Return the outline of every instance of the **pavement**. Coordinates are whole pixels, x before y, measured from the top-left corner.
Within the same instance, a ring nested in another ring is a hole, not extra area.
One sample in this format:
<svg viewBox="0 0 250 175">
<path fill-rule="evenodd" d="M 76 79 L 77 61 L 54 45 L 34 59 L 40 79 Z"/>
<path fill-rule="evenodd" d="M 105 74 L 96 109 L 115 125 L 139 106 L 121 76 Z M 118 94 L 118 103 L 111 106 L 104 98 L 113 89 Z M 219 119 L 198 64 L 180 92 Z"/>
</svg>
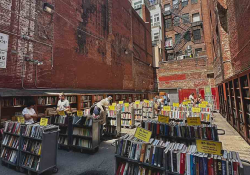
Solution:
<svg viewBox="0 0 250 175">
<path fill-rule="evenodd" d="M 99 148 L 99 151 L 93 154 L 89 153 L 83 153 L 71 151 L 62 150 L 58 150 L 58 157 L 57 162 L 59 170 L 57 175 L 113 175 L 114 173 L 115 160 L 114 155 L 115 151 L 115 147 L 111 146 L 115 139 L 111 139 L 102 142 Z M 245 160 L 250 161 L 250 147 L 233 128 L 226 121 L 220 114 L 216 113 L 214 116 L 214 123 L 217 124 L 219 129 L 223 129 L 226 131 L 226 135 L 218 137 L 223 144 L 223 149 L 239 152 L 241 159 Z M 0 175 L 23 175 L 23 173 L 18 172 L 13 169 L 0 165 Z M 250 175 L 250 164 L 244 164 L 244 175 Z M 126 129 L 122 128 L 122 134 L 128 133 L 133 135 L 136 129 Z M 51 175 L 50 171 L 42 174 L 43 175 Z"/>
</svg>

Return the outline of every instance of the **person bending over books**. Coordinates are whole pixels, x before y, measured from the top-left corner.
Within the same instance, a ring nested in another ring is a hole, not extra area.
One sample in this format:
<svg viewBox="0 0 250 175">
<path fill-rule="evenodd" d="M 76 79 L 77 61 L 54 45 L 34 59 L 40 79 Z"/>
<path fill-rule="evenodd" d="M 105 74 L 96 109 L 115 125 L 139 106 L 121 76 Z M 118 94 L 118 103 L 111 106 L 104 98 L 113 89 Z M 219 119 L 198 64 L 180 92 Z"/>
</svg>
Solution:
<svg viewBox="0 0 250 175">
<path fill-rule="evenodd" d="M 64 93 L 61 93 L 59 96 L 59 100 L 57 106 L 57 111 L 63 111 L 67 112 L 70 111 L 70 107 L 69 102 L 66 98 L 65 100 L 65 96 Z"/>
<path fill-rule="evenodd" d="M 22 114 L 24 116 L 25 120 L 25 124 L 30 124 L 34 123 L 34 118 L 37 118 L 38 117 L 34 109 L 35 103 L 35 101 L 33 100 L 29 100 L 27 103 L 27 107 L 23 109 Z"/>
<path fill-rule="evenodd" d="M 93 107 L 91 111 L 91 116 L 94 112 L 95 116 L 100 116 L 100 120 L 102 120 L 102 124 L 106 123 L 105 108 L 105 107 L 110 105 L 110 101 L 112 100 L 112 97 L 110 96 L 100 101 Z"/>
</svg>

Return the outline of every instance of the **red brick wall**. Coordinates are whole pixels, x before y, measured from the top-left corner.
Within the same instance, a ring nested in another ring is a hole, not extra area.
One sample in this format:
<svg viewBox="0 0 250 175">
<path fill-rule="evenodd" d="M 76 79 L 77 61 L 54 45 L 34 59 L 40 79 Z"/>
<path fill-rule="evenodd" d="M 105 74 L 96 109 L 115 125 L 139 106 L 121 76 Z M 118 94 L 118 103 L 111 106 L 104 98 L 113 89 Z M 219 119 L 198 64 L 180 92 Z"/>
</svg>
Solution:
<svg viewBox="0 0 250 175">
<path fill-rule="evenodd" d="M 143 20 L 136 14 L 127 0 L 78 0 L 64 1 L 65 3 L 59 0 L 49 1 L 55 5 L 55 12 L 52 16 L 47 13 L 42 11 L 41 0 L 38 0 L 31 12 L 39 11 L 40 16 L 34 14 L 34 19 L 39 22 L 35 23 L 26 19 L 21 19 L 9 12 L 0 15 L 0 32 L 5 33 L 4 31 L 13 32 L 18 35 L 28 32 L 29 25 L 34 26 L 34 32 L 30 30 L 30 36 L 34 36 L 34 39 L 48 44 L 53 45 L 53 53 L 50 47 L 34 42 L 29 42 L 13 35 L 10 35 L 9 47 L 13 50 L 16 50 L 18 54 L 14 54 L 8 53 L 7 64 L 7 69 L 0 70 L 1 77 L 0 82 L 0 88 L 21 88 L 22 66 L 24 69 L 23 73 L 24 85 L 25 88 L 35 88 L 35 65 L 23 61 L 23 55 L 31 55 L 32 59 L 43 61 L 44 65 L 38 66 L 37 75 L 37 87 L 60 88 L 104 89 L 109 89 L 152 90 L 153 76 L 153 69 L 147 65 L 152 63 L 152 57 L 151 42 L 147 41 L 151 38 L 150 29 L 148 30 Z M 134 44 L 139 53 L 138 59 L 146 64 L 139 67 L 132 57 L 136 54 Z M 12 3 L 12 12 L 18 9 L 18 4 L 20 0 L 12 0 L 12 2 L 6 0 L 2 3 Z M 28 0 L 23 0 L 24 6 L 21 12 L 22 15 L 29 14 L 28 2 Z M 145 74 L 144 82 L 150 86 L 143 86 L 139 80 L 140 76 Z M 12 21 L 7 25 L 3 26 L 2 22 L 7 20 Z M 137 36 L 138 31 L 145 34 Z M 0 5 L 0 10 L 2 10 L 2 5 Z M 29 50 L 27 48 L 29 43 Z"/>
</svg>

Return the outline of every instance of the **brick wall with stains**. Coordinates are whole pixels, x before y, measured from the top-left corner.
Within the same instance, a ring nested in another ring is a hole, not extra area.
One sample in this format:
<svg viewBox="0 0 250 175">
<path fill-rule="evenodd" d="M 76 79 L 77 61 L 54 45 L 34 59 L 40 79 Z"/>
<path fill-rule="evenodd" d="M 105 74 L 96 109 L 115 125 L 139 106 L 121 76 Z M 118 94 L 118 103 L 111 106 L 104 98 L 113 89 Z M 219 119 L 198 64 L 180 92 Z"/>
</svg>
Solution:
<svg viewBox="0 0 250 175">
<path fill-rule="evenodd" d="M 0 10 L 5 9 L 5 13 L 0 13 L 0 32 L 9 34 L 10 38 L 9 43 L 9 50 L 6 69 L 0 69 L 0 88 L 22 88 L 22 83 L 24 88 L 76 88 L 89 89 L 152 90 L 154 81 L 153 78 L 153 68 L 147 65 L 152 64 L 151 35 L 148 27 L 132 8 L 130 3 L 126 0 L 34 0 L 30 1 L 26 0 L 4 0 L 0 5 Z M 54 12 L 52 15 L 43 11 L 42 7 L 44 2 L 48 2 L 54 6 Z M 43 61 L 43 65 L 37 66 L 32 63 L 26 62 L 24 55 L 28 55 L 32 59 Z M 21 34 L 27 34 L 32 40 L 25 40 L 20 37 Z M 138 31 L 144 32 L 144 36 L 138 35 Z M 142 75 L 143 79 L 139 79 Z M 20 17 L 20 14 L 25 15 Z"/>
</svg>

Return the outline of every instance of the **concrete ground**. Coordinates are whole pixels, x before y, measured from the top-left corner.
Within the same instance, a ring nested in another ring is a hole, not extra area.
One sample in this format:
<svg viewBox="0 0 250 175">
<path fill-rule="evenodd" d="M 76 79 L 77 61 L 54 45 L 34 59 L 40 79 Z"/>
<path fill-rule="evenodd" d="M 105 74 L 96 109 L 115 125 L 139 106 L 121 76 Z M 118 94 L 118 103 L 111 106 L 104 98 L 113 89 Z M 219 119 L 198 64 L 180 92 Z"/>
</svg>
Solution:
<svg viewBox="0 0 250 175">
<path fill-rule="evenodd" d="M 115 149 L 111 144 L 115 141 L 111 139 L 112 140 L 103 141 L 100 146 L 98 152 L 94 154 L 89 154 L 71 151 L 70 152 L 63 150 L 58 150 L 58 159 L 57 159 L 59 171 L 57 174 L 60 175 L 114 175 L 114 169 L 115 161 L 114 157 Z M 226 135 L 220 136 L 220 140 L 223 144 L 223 149 L 235 151 L 239 152 L 241 159 L 244 159 L 250 161 L 250 147 L 240 136 L 226 121 L 220 114 L 214 114 L 214 120 L 215 124 L 217 124 L 219 129 L 223 129 L 226 131 Z M 5 166 L 0 166 L 0 175 L 23 175 L 23 173 L 18 172 Z M 245 171 L 244 175 L 250 175 L 250 164 L 244 164 L 244 171 Z M 122 129 L 122 134 L 127 133 L 134 134 L 135 129 Z M 51 173 L 43 173 L 43 175 L 47 175 Z"/>
</svg>

